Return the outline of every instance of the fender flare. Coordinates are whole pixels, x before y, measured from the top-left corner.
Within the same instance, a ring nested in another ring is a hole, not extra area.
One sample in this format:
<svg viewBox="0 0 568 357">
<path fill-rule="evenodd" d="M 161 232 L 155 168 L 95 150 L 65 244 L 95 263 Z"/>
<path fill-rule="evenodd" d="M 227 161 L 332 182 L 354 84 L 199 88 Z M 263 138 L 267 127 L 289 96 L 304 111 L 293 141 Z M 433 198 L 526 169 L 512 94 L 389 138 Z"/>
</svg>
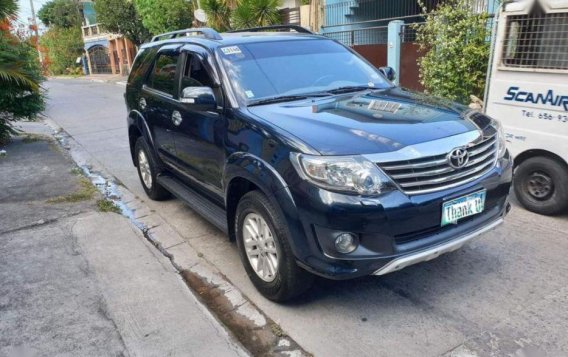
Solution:
<svg viewBox="0 0 568 357">
<path fill-rule="evenodd" d="M 305 239 L 298 240 L 306 236 L 299 216 L 297 207 L 288 185 L 281 175 L 268 163 L 262 159 L 252 154 L 242 152 L 238 152 L 229 156 L 226 162 L 224 173 L 223 182 L 225 190 L 225 201 L 227 209 L 229 210 L 229 195 L 230 182 L 236 178 L 242 178 L 248 180 L 259 188 L 267 197 L 273 206 L 279 213 L 283 219 L 291 239 L 289 243 L 296 257 L 301 256 L 306 244 Z M 230 216 L 231 212 L 227 212 L 228 223 L 230 238 L 234 238 L 234 217 Z"/>
<path fill-rule="evenodd" d="M 153 150 L 155 149 L 154 142 L 149 126 L 147 122 L 142 113 L 137 110 L 131 110 L 128 116 L 128 123 L 129 123 L 128 127 L 130 148 L 132 158 L 135 163 L 134 154 L 134 149 L 133 144 L 130 139 L 130 129 L 133 125 L 138 130 L 147 141 L 147 142 Z"/>
</svg>

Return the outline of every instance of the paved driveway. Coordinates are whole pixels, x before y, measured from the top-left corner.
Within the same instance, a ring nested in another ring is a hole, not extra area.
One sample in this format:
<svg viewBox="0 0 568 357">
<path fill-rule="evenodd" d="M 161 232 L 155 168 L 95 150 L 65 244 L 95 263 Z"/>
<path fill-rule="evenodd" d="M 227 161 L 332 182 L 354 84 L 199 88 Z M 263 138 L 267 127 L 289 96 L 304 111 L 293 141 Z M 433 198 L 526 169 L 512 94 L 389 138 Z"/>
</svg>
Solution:
<svg viewBox="0 0 568 357">
<path fill-rule="evenodd" d="M 303 347 L 317 356 L 429 356 L 446 354 L 460 356 L 546 353 L 553 356 L 568 355 L 568 311 L 566 304 L 568 297 L 568 216 L 551 218 L 532 214 L 515 205 L 504 225 L 465 248 L 437 259 L 382 277 L 371 277 L 345 282 L 319 281 L 304 299 L 288 305 L 277 305 L 262 298 L 248 280 L 239 260 L 236 247 L 228 242 L 223 234 L 178 201 L 156 202 L 147 200 L 149 207 L 155 210 L 237 286 L 256 304 Z M 141 198 L 144 194 L 129 155 L 123 94 L 125 88 L 118 85 L 77 80 L 52 80 L 47 83 L 50 101 L 47 113 L 117 178 Z"/>
</svg>

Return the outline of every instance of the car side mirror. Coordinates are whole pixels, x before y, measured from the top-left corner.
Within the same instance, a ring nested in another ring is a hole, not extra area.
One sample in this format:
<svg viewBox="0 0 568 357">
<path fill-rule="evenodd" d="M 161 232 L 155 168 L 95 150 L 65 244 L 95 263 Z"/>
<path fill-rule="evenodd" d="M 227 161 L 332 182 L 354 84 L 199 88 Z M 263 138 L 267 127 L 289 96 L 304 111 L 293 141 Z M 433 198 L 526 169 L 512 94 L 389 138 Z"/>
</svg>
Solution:
<svg viewBox="0 0 568 357">
<path fill-rule="evenodd" d="M 214 93 L 211 87 L 187 87 L 183 89 L 182 94 L 180 100 L 183 103 L 191 104 L 203 108 L 203 110 L 210 110 L 216 108 L 216 101 Z"/>
<path fill-rule="evenodd" d="M 379 70 L 389 81 L 394 81 L 396 78 L 396 74 L 395 70 L 391 67 L 386 66 L 384 67 L 380 67 Z"/>
</svg>

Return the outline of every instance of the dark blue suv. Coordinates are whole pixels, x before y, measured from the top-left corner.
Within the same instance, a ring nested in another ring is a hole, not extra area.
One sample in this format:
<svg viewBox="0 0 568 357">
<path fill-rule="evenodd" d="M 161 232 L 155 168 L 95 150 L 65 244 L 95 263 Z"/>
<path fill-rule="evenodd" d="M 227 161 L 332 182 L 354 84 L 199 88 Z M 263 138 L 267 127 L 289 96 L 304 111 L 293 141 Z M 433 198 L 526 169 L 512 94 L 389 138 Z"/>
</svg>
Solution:
<svg viewBox="0 0 568 357">
<path fill-rule="evenodd" d="M 308 288 L 316 275 L 332 279 L 347 279 L 371 274 L 382 275 L 454 250 L 501 223 L 509 208 L 508 198 L 512 177 L 512 163 L 499 122 L 463 106 L 396 87 L 389 80 L 394 74 L 390 68 L 377 69 L 348 48 L 335 41 L 290 25 L 219 34 L 210 28 L 190 29 L 159 35 L 140 48 L 129 78 L 126 93 L 130 149 L 144 189 L 150 198 L 160 200 L 174 193 L 236 241 L 244 267 L 257 289 L 268 298 L 279 302 L 296 296 Z"/>
</svg>

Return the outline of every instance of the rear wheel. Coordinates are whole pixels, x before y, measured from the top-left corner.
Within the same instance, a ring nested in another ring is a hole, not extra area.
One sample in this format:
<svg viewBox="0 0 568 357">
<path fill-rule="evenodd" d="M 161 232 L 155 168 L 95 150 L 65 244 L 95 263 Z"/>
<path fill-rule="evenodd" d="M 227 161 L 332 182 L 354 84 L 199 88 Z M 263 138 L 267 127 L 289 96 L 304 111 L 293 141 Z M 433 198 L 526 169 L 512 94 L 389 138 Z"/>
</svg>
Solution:
<svg viewBox="0 0 568 357">
<path fill-rule="evenodd" d="M 148 145 L 143 137 L 139 137 L 136 142 L 135 147 L 135 152 L 136 164 L 140 180 L 147 195 L 153 200 L 163 200 L 170 197 L 170 193 L 157 182 L 157 176 L 161 171 Z"/>
<path fill-rule="evenodd" d="M 249 277 L 259 292 L 271 300 L 281 302 L 291 299 L 301 294 L 311 287 L 315 277 L 298 266 L 290 246 L 288 234 L 284 224 L 279 214 L 272 206 L 269 200 L 260 191 L 251 191 L 242 197 L 237 207 L 235 223 L 235 229 L 237 236 L 237 244 L 242 262 Z"/>
<path fill-rule="evenodd" d="M 568 208 L 568 168 L 562 163 L 547 157 L 540 156 L 538 157 L 533 157 L 522 162 L 515 171 L 514 184 L 514 188 L 516 196 L 524 207 L 533 212 L 546 215 L 552 215 L 560 213 Z"/>
</svg>

